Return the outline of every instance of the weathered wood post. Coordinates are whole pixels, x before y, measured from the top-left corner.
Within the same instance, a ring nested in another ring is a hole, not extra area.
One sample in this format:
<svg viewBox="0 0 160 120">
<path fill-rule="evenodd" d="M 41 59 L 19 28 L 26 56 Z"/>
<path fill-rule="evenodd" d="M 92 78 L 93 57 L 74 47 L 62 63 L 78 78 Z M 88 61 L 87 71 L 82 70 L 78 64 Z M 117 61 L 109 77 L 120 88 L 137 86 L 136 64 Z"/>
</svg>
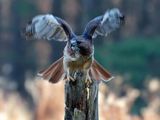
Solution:
<svg viewBox="0 0 160 120">
<path fill-rule="evenodd" d="M 76 74 L 76 80 L 74 81 L 66 81 L 65 86 L 65 119 L 63 120 L 98 120 L 98 83 L 97 81 L 93 81 L 91 84 L 88 80 L 87 82 L 85 81 L 86 77 L 86 74 L 80 71 L 79 70 Z"/>
</svg>

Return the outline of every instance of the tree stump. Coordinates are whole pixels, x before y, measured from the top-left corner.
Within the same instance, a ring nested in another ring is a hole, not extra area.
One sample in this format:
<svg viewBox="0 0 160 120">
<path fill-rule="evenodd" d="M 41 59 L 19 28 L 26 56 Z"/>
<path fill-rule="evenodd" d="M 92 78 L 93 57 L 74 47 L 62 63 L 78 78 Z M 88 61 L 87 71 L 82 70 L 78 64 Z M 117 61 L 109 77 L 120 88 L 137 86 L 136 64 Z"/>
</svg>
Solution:
<svg viewBox="0 0 160 120">
<path fill-rule="evenodd" d="M 66 81 L 65 86 L 65 119 L 63 120 L 98 120 L 98 87 L 98 82 L 94 80 L 91 81 L 93 82 L 89 82 L 89 80 L 86 81 L 86 73 L 82 72 L 83 71 L 79 71 L 74 74 L 75 81 Z"/>
</svg>

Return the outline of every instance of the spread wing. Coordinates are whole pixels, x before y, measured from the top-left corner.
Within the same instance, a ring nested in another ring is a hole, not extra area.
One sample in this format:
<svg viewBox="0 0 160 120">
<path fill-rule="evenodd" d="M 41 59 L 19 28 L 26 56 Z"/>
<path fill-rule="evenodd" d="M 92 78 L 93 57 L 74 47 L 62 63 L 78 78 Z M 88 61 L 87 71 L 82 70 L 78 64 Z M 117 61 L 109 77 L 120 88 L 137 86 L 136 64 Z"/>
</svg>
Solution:
<svg viewBox="0 0 160 120">
<path fill-rule="evenodd" d="M 106 14 L 97 17 L 90 21 L 87 25 L 84 31 L 83 35 L 88 38 L 90 39 L 94 38 L 98 35 L 102 36 L 106 36 L 111 32 L 115 30 L 121 26 L 121 25 L 124 21 L 124 17 L 120 11 L 118 10 L 120 9 L 115 8 L 110 10 L 109 10 L 104 13 Z"/>
<path fill-rule="evenodd" d="M 24 35 L 25 33 L 26 38 L 33 39 L 38 39 L 53 40 L 62 41 L 66 41 L 75 35 L 73 34 L 75 33 L 73 33 L 71 28 L 70 27 L 65 21 L 60 18 L 54 16 L 50 14 L 45 14 L 47 15 L 40 15 L 36 16 L 29 22 L 28 23 L 25 28 L 24 31 Z"/>
</svg>

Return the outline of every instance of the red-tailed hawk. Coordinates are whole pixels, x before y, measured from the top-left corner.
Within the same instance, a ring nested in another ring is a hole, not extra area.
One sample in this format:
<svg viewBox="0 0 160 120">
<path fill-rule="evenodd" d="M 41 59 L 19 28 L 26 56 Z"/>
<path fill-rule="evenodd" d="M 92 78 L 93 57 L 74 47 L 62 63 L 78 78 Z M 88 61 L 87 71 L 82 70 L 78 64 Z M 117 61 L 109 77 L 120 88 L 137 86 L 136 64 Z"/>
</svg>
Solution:
<svg viewBox="0 0 160 120">
<path fill-rule="evenodd" d="M 76 73 L 76 71 L 82 71 L 87 74 L 86 75 L 86 79 L 103 80 L 107 81 L 112 78 L 111 74 L 102 67 L 94 58 L 94 50 L 93 39 L 97 37 L 96 36 L 100 35 L 101 36 L 106 36 L 111 32 L 115 30 L 121 26 L 124 21 L 124 15 L 119 11 L 120 10 L 115 8 L 105 12 L 105 14 L 97 17 L 92 20 L 87 24 L 85 29 L 82 35 L 81 36 L 77 36 L 72 30 L 70 26 L 63 20 L 57 17 L 50 14 L 36 16 L 30 21 L 26 27 L 25 32 L 25 34 L 27 38 L 41 39 L 49 40 L 66 41 L 66 45 L 64 49 L 64 56 L 62 57 L 51 65 L 46 69 L 41 71 L 38 75 L 39 75 L 43 78 L 53 83 L 57 82 L 61 79 L 69 79 L 74 81 L 75 79 L 74 77 Z"/>
</svg>

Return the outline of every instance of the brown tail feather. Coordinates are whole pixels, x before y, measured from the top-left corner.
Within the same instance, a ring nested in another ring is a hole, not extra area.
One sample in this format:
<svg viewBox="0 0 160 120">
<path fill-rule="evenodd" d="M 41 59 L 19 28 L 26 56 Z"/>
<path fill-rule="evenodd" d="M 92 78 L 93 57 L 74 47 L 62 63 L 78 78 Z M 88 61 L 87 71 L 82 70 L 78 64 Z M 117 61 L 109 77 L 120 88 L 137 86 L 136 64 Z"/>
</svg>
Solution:
<svg viewBox="0 0 160 120">
<path fill-rule="evenodd" d="M 100 80 L 101 79 L 98 71 L 93 67 L 92 66 L 89 72 L 89 76 L 90 75 L 92 79 L 96 80 Z"/>
<path fill-rule="evenodd" d="M 63 61 L 63 57 L 62 57 L 59 59 L 51 65 L 50 64 L 49 68 L 43 70 L 38 73 L 38 75 L 44 79 L 47 79 L 49 82 L 56 83 L 63 77 L 64 77 Z"/>
<path fill-rule="evenodd" d="M 94 60 L 90 70 L 90 74 L 92 78 L 92 79 L 99 80 L 103 80 L 107 81 L 111 79 L 112 77 L 112 75 L 106 70 L 95 60 Z"/>
<path fill-rule="evenodd" d="M 53 83 L 57 83 L 59 80 L 67 78 L 66 77 L 66 76 L 64 72 L 63 65 L 63 57 L 62 57 L 59 59 L 51 65 L 50 64 L 49 68 L 45 69 L 40 72 L 39 73 L 38 75 L 44 79 L 48 80 L 48 81 Z M 97 80 L 103 80 L 107 81 L 111 79 L 112 78 L 111 74 L 107 71 L 95 60 L 94 60 L 90 70 L 89 72 L 89 76 L 90 75 L 92 79 Z"/>
<path fill-rule="evenodd" d="M 49 80 L 49 82 L 55 83 L 59 81 L 63 76 L 64 72 L 63 67 L 63 62 L 61 63 L 59 63 L 54 71 L 53 71 Z"/>
<path fill-rule="evenodd" d="M 60 58 L 52 64 L 46 69 L 43 70 L 38 73 L 41 74 L 45 74 L 49 73 L 52 69 L 54 69 L 57 64 L 59 64 L 59 62 L 62 62 L 63 64 L 63 57 Z"/>
</svg>

